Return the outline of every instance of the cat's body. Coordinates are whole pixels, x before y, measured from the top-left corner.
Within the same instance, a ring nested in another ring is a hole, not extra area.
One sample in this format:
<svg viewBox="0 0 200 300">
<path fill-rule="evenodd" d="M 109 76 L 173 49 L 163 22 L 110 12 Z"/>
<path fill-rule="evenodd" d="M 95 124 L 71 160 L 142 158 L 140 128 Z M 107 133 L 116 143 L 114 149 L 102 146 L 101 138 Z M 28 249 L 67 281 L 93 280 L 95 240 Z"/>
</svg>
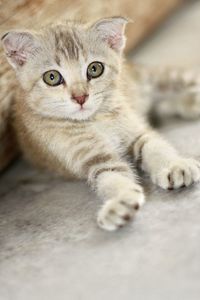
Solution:
<svg viewBox="0 0 200 300">
<path fill-rule="evenodd" d="M 186 159 L 182 157 L 148 125 L 145 115 L 153 105 L 147 101 L 154 89 L 162 90 L 162 76 L 155 76 L 151 73 L 126 66 L 121 57 L 121 52 L 124 45 L 124 37 L 123 32 L 126 21 L 122 18 L 103 19 L 88 27 L 74 23 L 51 26 L 37 34 L 25 33 L 9 33 L 3 37 L 4 46 L 9 60 L 16 70 L 23 89 L 13 105 L 14 125 L 20 146 L 26 157 L 38 166 L 50 169 L 66 177 L 70 176 L 87 180 L 105 202 L 98 215 L 98 222 L 101 227 L 108 230 L 113 230 L 126 224 L 134 215 L 136 211 L 144 202 L 144 196 L 142 188 L 138 183 L 137 176 L 129 161 L 130 157 L 140 164 L 143 170 L 148 172 L 153 182 L 166 189 L 171 189 L 186 186 L 200 180 L 200 163 L 192 159 Z M 183 114 L 178 105 L 175 105 L 175 113 Z"/>
</svg>

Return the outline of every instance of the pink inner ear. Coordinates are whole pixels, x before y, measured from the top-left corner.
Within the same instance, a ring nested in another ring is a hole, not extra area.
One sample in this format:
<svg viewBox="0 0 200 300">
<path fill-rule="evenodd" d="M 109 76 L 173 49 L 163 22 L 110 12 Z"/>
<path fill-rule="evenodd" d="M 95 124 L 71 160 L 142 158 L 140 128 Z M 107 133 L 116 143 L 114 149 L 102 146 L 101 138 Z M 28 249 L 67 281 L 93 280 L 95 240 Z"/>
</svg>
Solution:
<svg viewBox="0 0 200 300">
<path fill-rule="evenodd" d="M 19 52 L 15 50 L 11 50 L 6 53 L 6 54 L 11 60 L 15 61 L 18 65 L 22 66 L 26 61 L 27 57 L 23 53 L 19 53 Z"/>
<path fill-rule="evenodd" d="M 8 35 L 5 38 L 4 44 L 6 51 L 6 55 L 16 64 L 21 66 L 26 62 L 27 56 L 23 51 L 23 50 L 20 44 L 18 44 L 19 40 L 17 41 L 15 38 L 14 40 L 10 39 Z"/>
<path fill-rule="evenodd" d="M 119 32 L 112 36 L 110 36 L 106 39 L 109 45 L 112 49 L 120 49 L 123 45 L 123 43 L 124 39 L 121 33 Z"/>
<path fill-rule="evenodd" d="M 14 66 L 23 66 L 27 60 L 28 56 L 34 49 L 34 45 L 33 40 L 31 35 L 27 33 L 15 32 L 10 32 L 3 37 L 3 45 L 7 56 L 10 60 L 11 64 Z"/>
</svg>

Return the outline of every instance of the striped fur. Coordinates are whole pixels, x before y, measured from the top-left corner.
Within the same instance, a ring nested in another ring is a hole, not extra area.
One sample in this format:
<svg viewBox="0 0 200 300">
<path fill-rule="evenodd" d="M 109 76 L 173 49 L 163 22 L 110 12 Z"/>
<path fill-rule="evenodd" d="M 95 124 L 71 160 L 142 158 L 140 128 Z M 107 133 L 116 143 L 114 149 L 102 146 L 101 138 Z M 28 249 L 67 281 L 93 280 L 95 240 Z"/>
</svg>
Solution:
<svg viewBox="0 0 200 300">
<path fill-rule="evenodd" d="M 23 54 L 19 53 L 18 59 L 23 59 L 23 64 L 18 65 L 13 56 L 15 52 L 9 51 L 5 41 L 9 37 L 9 33 L 3 40 L 4 47 L 8 55 L 8 59 L 15 68 L 22 87 L 20 97 L 16 97 L 13 109 L 14 127 L 21 149 L 26 157 L 38 166 L 52 170 L 66 177 L 70 176 L 87 180 L 90 185 L 105 202 L 98 215 L 98 225 L 107 230 L 114 230 L 124 225 L 132 219 L 138 209 L 144 202 L 143 190 L 138 181 L 136 172 L 127 160 L 127 155 L 131 153 L 136 161 L 140 161 L 141 166 L 149 175 L 153 182 L 166 189 L 177 188 L 200 180 L 200 162 L 182 157 L 150 127 L 145 119 L 144 113 L 149 109 L 147 104 L 143 105 L 147 97 L 151 95 L 152 90 L 161 91 L 169 84 L 167 80 L 162 80 L 162 76 L 153 76 L 152 71 L 138 70 L 135 66 L 131 72 L 125 64 L 121 54 L 124 42 L 124 33 L 125 19 L 119 17 L 101 20 L 93 25 L 88 25 L 69 22 L 62 24 L 51 25 L 38 32 L 31 32 L 28 41 L 29 50 L 26 54 L 27 41 L 25 36 L 17 42 L 23 43 Z M 64 78 L 64 84 L 55 87 L 47 86 L 42 79 L 43 73 L 49 70 L 58 70 Z M 93 61 L 103 62 L 105 70 L 101 77 L 90 80 L 86 79 L 87 67 Z M 71 97 L 73 93 L 90 95 L 83 107 L 73 101 Z M 172 84 L 169 89 L 178 88 Z M 184 85 L 181 80 L 179 90 Z M 151 90 L 147 88 L 151 82 Z M 12 40 L 8 42 L 12 47 Z"/>
</svg>

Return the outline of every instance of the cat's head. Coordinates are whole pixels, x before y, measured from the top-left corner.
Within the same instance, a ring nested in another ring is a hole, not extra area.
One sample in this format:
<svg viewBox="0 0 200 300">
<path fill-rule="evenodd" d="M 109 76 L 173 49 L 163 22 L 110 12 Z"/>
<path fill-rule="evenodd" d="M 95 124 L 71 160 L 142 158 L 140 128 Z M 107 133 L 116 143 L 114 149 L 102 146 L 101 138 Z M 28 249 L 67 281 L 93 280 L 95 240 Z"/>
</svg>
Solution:
<svg viewBox="0 0 200 300">
<path fill-rule="evenodd" d="M 112 18 L 102 19 L 91 25 L 87 25 L 70 22 L 49 26 L 37 32 L 23 31 L 13 31 L 9 32 L 2 37 L 3 46 L 9 62 L 15 69 L 22 88 L 26 91 L 28 104 L 33 110 L 43 116 L 48 116 L 58 118 L 76 120 L 87 120 L 91 116 L 101 109 L 105 111 L 109 106 L 109 100 L 114 94 L 120 70 L 121 54 L 125 44 L 124 30 L 127 20 L 121 17 L 114 17 Z"/>
</svg>

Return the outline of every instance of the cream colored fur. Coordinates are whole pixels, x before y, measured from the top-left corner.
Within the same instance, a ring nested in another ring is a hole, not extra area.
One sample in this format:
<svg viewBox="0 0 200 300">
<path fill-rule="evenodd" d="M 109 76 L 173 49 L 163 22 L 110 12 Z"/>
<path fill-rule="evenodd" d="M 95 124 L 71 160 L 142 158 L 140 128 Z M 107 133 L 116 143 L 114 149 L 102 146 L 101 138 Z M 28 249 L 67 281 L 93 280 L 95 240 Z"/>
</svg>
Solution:
<svg viewBox="0 0 200 300">
<path fill-rule="evenodd" d="M 193 159 L 183 157 L 157 133 L 150 127 L 145 116 L 152 106 L 159 102 L 156 97 L 152 100 L 153 93 L 162 94 L 162 85 L 163 73 L 146 72 L 141 68 L 139 72 L 137 67 L 130 68 L 124 61 L 122 54 L 125 42 L 124 31 L 126 20 L 119 17 L 101 20 L 93 24 L 81 24 L 70 22 L 48 26 L 39 32 L 11 32 L 3 37 L 3 45 L 9 61 L 15 70 L 22 88 L 14 104 L 13 115 L 15 120 L 14 126 L 21 149 L 26 157 L 38 166 L 48 168 L 67 177 L 71 176 L 77 178 L 86 179 L 92 188 L 97 192 L 103 203 L 97 217 L 99 226 L 107 230 L 114 230 L 124 225 L 132 219 L 137 211 L 145 203 L 145 197 L 133 166 L 137 164 L 150 176 L 153 182 L 162 188 L 169 189 L 178 188 L 189 185 L 200 180 L 200 163 Z M 47 70 L 57 70 L 62 74 L 65 83 L 54 87 L 46 85 L 42 76 Z M 94 61 L 98 61 L 104 63 L 104 72 L 100 77 L 87 81 L 87 66 Z M 90 95 L 83 107 L 71 100 L 73 92 L 79 95 L 86 94 Z M 177 103 L 175 112 L 184 115 L 184 109 L 180 109 Z M 197 96 L 194 101 L 199 101 Z"/>
</svg>

